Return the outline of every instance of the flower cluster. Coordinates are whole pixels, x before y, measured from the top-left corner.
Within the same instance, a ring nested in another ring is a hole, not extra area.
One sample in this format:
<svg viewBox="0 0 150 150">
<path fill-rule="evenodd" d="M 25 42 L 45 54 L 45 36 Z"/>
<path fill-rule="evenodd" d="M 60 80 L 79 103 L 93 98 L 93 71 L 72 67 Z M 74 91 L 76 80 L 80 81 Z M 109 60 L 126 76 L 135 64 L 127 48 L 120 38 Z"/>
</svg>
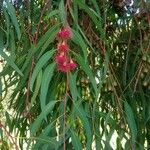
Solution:
<svg viewBox="0 0 150 150">
<path fill-rule="evenodd" d="M 77 67 L 77 64 L 71 59 L 69 55 L 69 51 L 68 40 L 71 39 L 72 35 L 71 29 L 68 27 L 64 27 L 66 28 L 63 28 L 59 31 L 58 36 L 59 44 L 58 42 L 57 49 L 57 54 L 55 58 L 55 61 L 57 65 L 59 71 L 66 73 L 73 70 Z"/>
</svg>

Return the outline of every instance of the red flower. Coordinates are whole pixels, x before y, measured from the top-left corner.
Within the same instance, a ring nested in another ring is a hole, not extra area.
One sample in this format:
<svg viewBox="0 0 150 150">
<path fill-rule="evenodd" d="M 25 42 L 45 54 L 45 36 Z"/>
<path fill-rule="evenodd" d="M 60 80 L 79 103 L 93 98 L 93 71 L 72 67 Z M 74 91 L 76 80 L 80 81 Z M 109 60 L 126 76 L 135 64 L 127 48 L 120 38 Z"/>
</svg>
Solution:
<svg viewBox="0 0 150 150">
<path fill-rule="evenodd" d="M 71 60 L 69 64 L 68 65 L 68 66 L 70 70 L 74 70 L 77 66 L 77 64 Z"/>
<path fill-rule="evenodd" d="M 64 53 L 63 51 L 61 54 L 60 52 L 60 54 L 56 56 L 55 60 L 57 64 L 62 64 L 67 61 L 66 58 L 65 54 Z"/>
<path fill-rule="evenodd" d="M 67 62 L 62 63 L 64 64 L 59 64 L 58 66 L 58 70 L 62 72 L 67 73 L 69 70 L 70 72 Z"/>
<path fill-rule="evenodd" d="M 64 40 L 67 40 L 71 38 L 72 37 L 72 33 L 70 27 L 68 27 L 61 29 L 62 30 L 58 33 L 58 37 Z"/>
<path fill-rule="evenodd" d="M 69 40 L 72 36 L 72 32 L 70 27 L 64 27 L 59 31 L 58 36 L 59 43 L 57 47 L 58 53 L 56 57 L 55 58 L 55 62 L 57 63 L 57 67 L 59 71 L 66 73 L 73 70 L 77 67 L 77 64 L 71 60 L 69 59 L 69 55 L 68 50 L 69 52 L 69 46 L 67 44 L 67 40 Z"/>
<path fill-rule="evenodd" d="M 65 43 L 61 43 L 63 44 L 59 44 L 57 48 L 58 51 L 61 52 L 67 52 L 69 49 L 68 45 Z"/>
</svg>

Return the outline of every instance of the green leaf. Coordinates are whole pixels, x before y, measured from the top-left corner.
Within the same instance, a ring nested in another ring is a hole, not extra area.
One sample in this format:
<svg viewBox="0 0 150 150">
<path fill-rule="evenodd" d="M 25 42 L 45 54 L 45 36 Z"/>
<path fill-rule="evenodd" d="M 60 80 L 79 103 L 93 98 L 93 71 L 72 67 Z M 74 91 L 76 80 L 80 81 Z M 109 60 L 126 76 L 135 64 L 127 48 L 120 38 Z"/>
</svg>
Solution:
<svg viewBox="0 0 150 150">
<path fill-rule="evenodd" d="M 76 24 L 78 24 L 78 16 L 79 18 L 78 13 L 78 6 L 76 1 L 73 1 L 73 13 L 72 14 L 74 18 Z"/>
<path fill-rule="evenodd" d="M 95 15 L 96 14 L 92 12 L 95 12 L 84 3 L 80 0 L 76 0 L 80 8 L 84 10 L 89 16 L 96 26 L 97 28 L 101 33 L 102 35 L 102 28 L 101 23 L 97 18 Z"/>
<path fill-rule="evenodd" d="M 58 32 L 59 28 L 59 24 L 57 24 L 55 25 L 46 32 L 40 39 L 37 45 L 35 46 L 36 45 L 31 45 L 31 47 L 28 51 L 28 52 L 25 63 L 24 64 L 22 68 L 23 71 L 28 65 L 31 60 L 31 59 L 36 51 L 36 54 L 38 51 L 39 55 L 38 53 L 38 59 L 39 59 L 45 50 L 49 45 L 54 40 L 56 35 Z M 40 53 L 39 51 L 40 49 Z"/>
<path fill-rule="evenodd" d="M 100 13 L 99 6 L 96 0 L 92 0 L 90 1 L 94 4 L 93 5 L 95 8 L 100 18 Z"/>
<path fill-rule="evenodd" d="M 54 31 L 49 34 L 52 35 L 47 38 L 49 39 L 46 39 L 45 43 L 43 45 L 40 50 L 40 52 L 38 56 L 38 59 L 40 57 L 49 45 L 50 43 L 54 41 L 55 37 L 59 30 L 58 26 L 56 26 L 55 30 L 51 30 Z"/>
<path fill-rule="evenodd" d="M 51 42 L 54 42 L 52 41 L 56 38 L 55 37 L 59 30 L 60 24 L 55 24 L 57 25 L 52 26 L 40 39 L 35 48 L 33 53 L 34 53 L 40 50 L 40 55 L 39 53 L 38 58 L 40 57 L 42 53 L 47 47 Z M 44 49 L 43 47 L 44 44 Z"/>
<path fill-rule="evenodd" d="M 5 112 L 6 120 L 6 124 L 7 122 L 6 127 L 8 124 L 10 134 L 12 131 L 11 127 L 12 125 L 9 113 L 7 111 Z"/>
<path fill-rule="evenodd" d="M 89 79 L 92 84 L 93 88 L 95 92 L 96 97 L 98 94 L 97 86 L 96 81 L 94 77 L 90 67 L 89 67 L 88 63 L 85 63 L 84 58 L 83 58 L 79 55 L 77 55 L 75 56 L 78 63 L 81 67 L 85 73 L 86 73 L 89 78 Z"/>
<path fill-rule="evenodd" d="M 23 76 L 23 73 L 21 71 L 14 62 L 13 59 L 4 52 L 3 38 L 3 35 L 1 31 L 0 33 L 0 55 L 7 61 L 8 65 L 9 65 L 17 72 L 22 76 Z"/>
<path fill-rule="evenodd" d="M 7 47 L 9 43 L 9 39 L 10 27 L 10 21 L 9 16 L 6 9 L 4 8 L 3 10 L 5 18 L 5 25 L 7 29 L 6 33 L 5 31 L 7 39 L 6 46 Z"/>
<path fill-rule="evenodd" d="M 46 16 L 49 18 L 50 18 L 58 14 L 59 14 L 59 9 L 58 11 L 57 9 L 52 11 Z"/>
<path fill-rule="evenodd" d="M 59 5 L 59 9 L 61 22 L 62 22 L 65 27 L 66 24 L 66 19 L 67 21 L 66 16 L 66 12 L 64 4 L 64 0 L 61 0 L 60 4 Z"/>
<path fill-rule="evenodd" d="M 50 101 L 46 106 L 45 108 L 41 113 L 35 120 L 33 123 L 30 128 L 31 132 L 31 136 L 33 136 L 38 130 L 39 129 L 42 122 L 45 117 L 46 116 L 51 112 L 56 102 L 57 101 Z"/>
<path fill-rule="evenodd" d="M 87 46 L 84 41 L 82 37 L 77 31 L 73 30 L 72 29 L 73 35 L 72 41 L 81 47 L 84 57 L 86 63 L 88 54 L 87 51 Z"/>
<path fill-rule="evenodd" d="M 42 70 L 41 70 L 38 75 L 37 77 L 35 89 L 32 97 L 31 100 L 30 108 L 29 108 L 30 110 L 35 101 L 37 96 L 38 96 L 38 95 L 40 88 L 42 80 Z"/>
<path fill-rule="evenodd" d="M 92 140 L 92 134 L 90 124 L 85 111 L 81 105 L 79 107 L 79 104 L 75 104 L 74 102 L 75 108 L 75 110 L 77 114 L 81 120 L 85 129 L 86 133 L 87 142 L 86 145 L 87 150 L 91 150 Z"/>
<path fill-rule="evenodd" d="M 21 35 L 21 33 L 17 19 L 14 7 L 13 6 L 9 1 L 10 0 L 6 0 L 7 8 L 7 10 L 9 14 L 11 19 L 16 31 L 18 39 L 20 39 Z"/>
<path fill-rule="evenodd" d="M 15 41 L 14 32 L 12 28 L 10 31 L 10 42 L 11 56 L 14 61 L 16 57 L 15 51 L 16 51 Z"/>
<path fill-rule="evenodd" d="M 3 131 L 1 127 L 0 129 L 0 136 L 2 141 L 4 137 L 3 135 Z"/>
<path fill-rule="evenodd" d="M 2 97 L 2 82 L 0 77 L 0 101 Z"/>
<path fill-rule="evenodd" d="M 14 70 L 15 71 L 19 73 L 17 74 L 21 74 L 19 75 L 23 76 L 23 73 L 21 71 L 13 61 L 11 57 L 7 56 L 2 50 L 1 48 L 0 51 L 0 55 L 7 61 L 8 65 L 10 65 Z M 0 47 L 1 47 L 1 46 L 0 45 Z"/>
<path fill-rule="evenodd" d="M 43 111 L 44 111 L 46 104 L 46 99 L 48 90 L 49 84 L 53 75 L 53 74 L 55 67 L 55 63 L 51 63 L 53 64 L 48 65 L 45 70 L 43 74 L 41 88 L 40 95 L 41 109 Z"/>
<path fill-rule="evenodd" d="M 53 55 L 55 51 L 53 50 L 51 50 L 47 52 L 42 56 L 41 57 L 37 63 L 34 69 L 30 83 L 30 90 L 33 91 L 33 86 L 36 78 L 38 74 L 43 67 Z"/>
<path fill-rule="evenodd" d="M 132 109 L 129 104 L 125 101 L 124 104 L 125 111 L 126 117 L 129 127 L 131 131 L 132 137 L 132 141 L 133 143 L 136 142 L 137 133 L 138 131 L 137 132 L 137 127 L 134 116 Z"/>
<path fill-rule="evenodd" d="M 71 133 L 71 138 L 73 146 L 75 150 L 82 150 L 82 145 L 78 137 L 74 131 L 75 130 L 70 129 Z"/>
<path fill-rule="evenodd" d="M 54 140 L 56 139 L 54 139 L 49 136 L 50 135 L 50 131 L 52 131 L 55 126 L 54 127 L 55 123 L 54 121 L 52 122 L 48 125 L 47 124 L 46 129 L 45 127 L 40 135 L 39 135 L 37 140 L 35 141 L 37 141 L 33 148 L 35 150 L 40 149 L 38 148 L 42 146 L 40 145 L 43 145 L 49 142 L 49 144 L 50 144 L 52 149 L 54 149 L 56 146 L 57 148 L 58 142 Z M 48 141 L 47 139 L 48 137 Z"/>
<path fill-rule="evenodd" d="M 79 94 L 76 84 L 76 80 L 77 74 L 76 72 L 73 76 L 72 73 L 70 73 L 69 76 L 70 89 L 71 93 L 72 96 L 74 101 L 76 101 L 78 96 L 79 97 L 80 97 Z"/>
</svg>

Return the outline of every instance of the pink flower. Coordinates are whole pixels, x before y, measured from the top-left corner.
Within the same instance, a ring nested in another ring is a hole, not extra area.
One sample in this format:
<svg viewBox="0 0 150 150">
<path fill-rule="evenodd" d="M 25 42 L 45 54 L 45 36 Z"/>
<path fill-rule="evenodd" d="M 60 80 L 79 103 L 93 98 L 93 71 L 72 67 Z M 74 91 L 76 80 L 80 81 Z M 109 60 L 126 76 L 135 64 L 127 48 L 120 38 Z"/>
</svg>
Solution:
<svg viewBox="0 0 150 150">
<path fill-rule="evenodd" d="M 68 66 L 67 62 L 62 63 L 64 64 L 59 64 L 58 66 L 58 70 L 62 72 L 66 73 L 70 71 Z"/>
<path fill-rule="evenodd" d="M 62 64 L 67 61 L 66 58 L 65 54 L 64 53 L 63 51 L 62 53 L 61 53 L 55 57 L 55 60 L 57 64 Z"/>
<path fill-rule="evenodd" d="M 71 60 L 70 63 L 69 62 L 68 64 L 66 59 L 63 63 L 58 63 L 58 70 L 62 72 L 66 73 L 73 70 L 77 67 L 77 64 L 75 63 Z"/>
<path fill-rule="evenodd" d="M 74 70 L 77 66 L 77 64 L 71 60 L 69 64 L 68 63 L 69 70 Z"/>
<path fill-rule="evenodd" d="M 70 27 L 64 27 L 63 30 L 62 28 L 60 32 L 59 30 L 58 37 L 64 40 L 67 40 L 71 38 L 72 36 L 72 32 Z"/>
<path fill-rule="evenodd" d="M 59 44 L 57 48 L 58 51 L 61 52 L 67 52 L 69 49 L 68 45 L 65 43 L 61 43 L 63 44 Z"/>
</svg>

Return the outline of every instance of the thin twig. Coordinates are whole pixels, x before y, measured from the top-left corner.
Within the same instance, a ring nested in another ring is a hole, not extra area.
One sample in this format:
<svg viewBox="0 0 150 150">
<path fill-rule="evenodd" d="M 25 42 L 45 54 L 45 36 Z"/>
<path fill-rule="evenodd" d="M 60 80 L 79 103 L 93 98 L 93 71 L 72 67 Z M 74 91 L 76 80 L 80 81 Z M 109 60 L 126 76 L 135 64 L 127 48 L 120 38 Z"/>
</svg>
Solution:
<svg viewBox="0 0 150 150">
<path fill-rule="evenodd" d="M 12 145 L 15 145 L 15 149 L 18 150 L 19 150 L 19 148 L 15 141 L 14 140 L 14 139 L 11 135 L 9 131 L 8 132 L 6 128 L 1 122 L 0 120 L 0 128 L 2 128 L 7 135 L 10 140 L 9 140 Z M 11 141 L 12 141 L 12 142 L 11 143 Z"/>
<path fill-rule="evenodd" d="M 64 125 L 63 130 L 64 138 L 64 150 L 66 150 L 66 142 L 65 138 L 66 139 L 65 135 L 66 129 L 66 118 L 67 120 L 66 115 L 66 113 L 67 109 L 66 111 L 67 103 L 68 92 L 69 86 L 69 81 L 68 74 L 67 72 L 67 76 L 66 87 L 66 91 L 64 99 Z"/>
<path fill-rule="evenodd" d="M 47 5 L 49 2 L 49 0 L 45 0 L 47 1 L 43 3 L 46 4 L 44 6 L 41 13 L 39 22 L 37 27 L 37 31 L 35 35 L 35 41 L 37 42 L 40 28 L 41 23 L 42 19 L 47 7 Z"/>
</svg>

